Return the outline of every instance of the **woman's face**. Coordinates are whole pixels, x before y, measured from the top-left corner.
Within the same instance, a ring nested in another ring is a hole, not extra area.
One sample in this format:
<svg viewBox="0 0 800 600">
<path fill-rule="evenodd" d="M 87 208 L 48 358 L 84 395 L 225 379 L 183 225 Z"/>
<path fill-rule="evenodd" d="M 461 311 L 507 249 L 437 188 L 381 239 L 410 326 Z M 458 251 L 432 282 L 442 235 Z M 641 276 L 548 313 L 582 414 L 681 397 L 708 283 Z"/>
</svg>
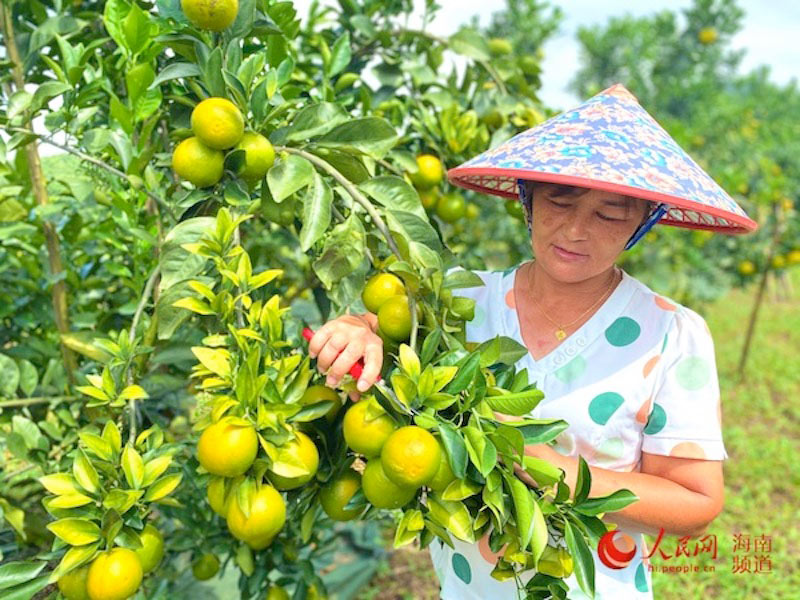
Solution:
<svg viewBox="0 0 800 600">
<path fill-rule="evenodd" d="M 649 207 L 647 203 L 617 194 L 596 190 L 589 190 L 580 195 L 558 194 L 564 187 L 550 184 L 538 184 L 534 186 L 533 199 L 532 244 L 537 263 L 553 278 L 568 283 L 577 283 L 602 274 L 612 266 L 631 236 L 642 221 Z"/>
</svg>

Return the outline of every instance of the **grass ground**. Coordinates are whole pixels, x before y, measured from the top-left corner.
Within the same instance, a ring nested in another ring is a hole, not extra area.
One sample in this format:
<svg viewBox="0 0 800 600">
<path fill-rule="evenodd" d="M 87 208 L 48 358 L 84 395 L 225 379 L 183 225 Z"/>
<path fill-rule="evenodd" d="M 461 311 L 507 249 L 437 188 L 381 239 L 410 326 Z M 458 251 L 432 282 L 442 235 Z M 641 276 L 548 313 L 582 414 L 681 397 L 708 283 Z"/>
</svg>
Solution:
<svg viewBox="0 0 800 600">
<path fill-rule="evenodd" d="M 729 458 L 724 463 L 726 498 L 724 511 L 709 528 L 707 535 L 716 536 L 718 552 L 716 560 L 705 556 L 652 558 L 653 565 L 676 566 L 698 566 L 699 572 L 673 573 L 653 573 L 654 596 L 660 600 L 712 598 L 737 599 L 796 599 L 800 585 L 800 530 L 797 526 L 797 507 L 800 501 L 800 309 L 800 269 L 792 274 L 795 296 L 790 299 L 779 299 L 769 295 L 762 306 L 745 373 L 739 373 L 738 364 L 748 319 L 756 291 L 755 287 L 731 292 L 706 310 L 704 315 L 714 337 L 722 397 L 724 439 Z M 438 586 L 428 553 L 405 548 L 393 553 L 365 591 L 359 596 L 359 600 L 426 600 L 438 598 Z M 665 538 L 660 547 L 674 555 L 677 540 Z M 741 543 L 736 547 L 734 540 L 738 534 Z M 652 549 L 654 540 L 648 538 L 648 547 Z M 690 540 L 689 548 L 694 549 L 694 540 Z"/>
</svg>

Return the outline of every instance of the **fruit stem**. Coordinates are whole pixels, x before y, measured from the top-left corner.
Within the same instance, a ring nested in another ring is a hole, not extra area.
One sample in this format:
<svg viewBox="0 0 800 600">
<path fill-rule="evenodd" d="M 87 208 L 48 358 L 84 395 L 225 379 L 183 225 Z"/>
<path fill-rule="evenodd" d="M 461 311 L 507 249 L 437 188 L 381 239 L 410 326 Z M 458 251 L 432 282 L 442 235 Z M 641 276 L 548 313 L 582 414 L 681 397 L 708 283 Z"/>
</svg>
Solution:
<svg viewBox="0 0 800 600">
<path fill-rule="evenodd" d="M 33 397 L 4 401 L 0 402 L 0 408 L 19 407 L 56 402 L 76 400 L 78 397 L 70 396 L 49 396 L 45 397 Z"/>
</svg>

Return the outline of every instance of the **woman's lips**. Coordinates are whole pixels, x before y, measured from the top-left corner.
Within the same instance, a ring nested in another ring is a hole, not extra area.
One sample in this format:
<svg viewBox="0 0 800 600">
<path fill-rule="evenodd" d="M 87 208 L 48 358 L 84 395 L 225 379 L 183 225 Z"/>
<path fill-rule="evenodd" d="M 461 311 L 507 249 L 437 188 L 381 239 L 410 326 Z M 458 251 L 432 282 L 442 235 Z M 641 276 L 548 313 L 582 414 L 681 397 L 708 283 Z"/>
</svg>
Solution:
<svg viewBox="0 0 800 600">
<path fill-rule="evenodd" d="M 554 253 L 559 257 L 564 260 L 577 262 L 588 258 L 587 255 L 571 252 L 553 244 Z"/>
</svg>

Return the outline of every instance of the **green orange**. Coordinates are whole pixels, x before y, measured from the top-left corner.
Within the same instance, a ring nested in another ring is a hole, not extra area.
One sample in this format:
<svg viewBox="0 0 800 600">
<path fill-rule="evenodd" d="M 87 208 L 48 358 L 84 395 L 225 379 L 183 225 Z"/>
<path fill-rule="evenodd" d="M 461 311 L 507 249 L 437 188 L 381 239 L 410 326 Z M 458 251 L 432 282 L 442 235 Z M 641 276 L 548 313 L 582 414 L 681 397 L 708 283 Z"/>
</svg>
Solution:
<svg viewBox="0 0 800 600">
<path fill-rule="evenodd" d="M 245 426 L 234 423 L 229 419 L 224 418 L 204 429 L 198 444 L 198 459 L 201 465 L 211 474 L 227 477 L 234 477 L 244 474 L 252 464 L 257 454 L 258 448 L 258 439 L 255 428 L 251 425 Z"/>
<path fill-rule="evenodd" d="M 353 470 L 349 470 L 337 478 L 332 480 L 322 487 L 319 493 L 319 500 L 325 513 L 332 519 L 338 521 L 349 521 L 357 517 L 363 510 L 362 508 L 346 510 L 344 508 L 361 486 L 361 476 Z"/>
<path fill-rule="evenodd" d="M 191 116 L 191 126 L 195 135 L 208 147 L 221 150 L 233 147 L 244 137 L 244 120 L 242 114 L 234 103 L 224 98 L 218 97 L 211 97 L 200 102 L 193 110 Z"/>
<path fill-rule="evenodd" d="M 182 10 L 190 22 L 198 28 L 213 31 L 222 31 L 231 25 L 234 21 L 238 12 L 238 0 L 181 0 L 181 6 Z"/>
<path fill-rule="evenodd" d="M 317 384 L 308 387 L 302 397 L 300 403 L 305 406 L 319 403 L 325 401 L 330 401 L 334 403 L 330 410 L 325 414 L 325 418 L 330 422 L 334 420 L 342 406 L 342 400 L 337 391 L 325 385 Z"/>
<path fill-rule="evenodd" d="M 87 578 L 89 567 L 88 565 L 73 570 L 58 579 L 57 585 L 61 593 L 66 600 L 89 600 L 89 596 L 87 590 Z"/>
<path fill-rule="evenodd" d="M 195 578 L 200 581 L 205 581 L 212 578 L 219 572 L 220 562 L 217 556 L 211 553 L 204 553 L 195 559 L 192 564 L 192 572 Z"/>
<path fill-rule="evenodd" d="M 437 185 L 443 180 L 444 174 L 444 168 L 438 157 L 429 154 L 418 155 L 416 159 L 418 169 L 416 173 L 411 173 L 410 177 L 415 186 L 420 189 L 429 189 Z"/>
<path fill-rule="evenodd" d="M 133 595 L 139 589 L 143 576 L 142 565 L 136 553 L 128 548 L 117 547 L 109 551 L 103 552 L 96 557 L 91 564 L 87 573 L 86 588 L 90 600 L 123 600 Z"/>
<path fill-rule="evenodd" d="M 440 462 L 434 477 L 426 484 L 433 490 L 439 492 L 443 492 L 447 487 L 451 483 L 456 479 L 449 462 L 448 455 L 440 439 L 438 440 L 440 451 Z"/>
<path fill-rule="evenodd" d="M 307 472 L 302 475 L 293 476 L 281 475 L 271 470 L 269 472 L 269 478 L 277 490 L 290 490 L 300 487 L 310 481 L 316 473 L 319 465 L 319 452 L 313 441 L 304 433 L 296 430 L 295 437 L 278 449 L 276 462 L 294 465 L 301 464 Z"/>
<path fill-rule="evenodd" d="M 428 483 L 434 478 L 441 464 L 441 452 L 439 444 L 434 436 L 426 430 L 416 425 L 408 425 L 400 428 L 393 432 L 386 441 L 381 451 L 381 461 L 384 472 L 391 481 L 399 486 L 416 488 Z"/>
<path fill-rule="evenodd" d="M 388 414 L 382 411 L 374 418 L 367 414 L 368 407 L 374 400 L 363 399 L 356 403 L 346 412 L 343 423 L 343 434 L 347 445 L 354 451 L 367 457 L 374 457 L 379 455 L 385 442 L 395 429 L 394 422 Z"/>
<path fill-rule="evenodd" d="M 140 560 L 144 575 L 148 573 L 157 567 L 164 555 L 164 538 L 160 531 L 150 524 L 147 524 L 144 529 L 139 535 L 142 547 L 135 550 L 136 553 Z"/>
<path fill-rule="evenodd" d="M 412 327 L 412 319 L 407 296 L 403 294 L 390 297 L 383 302 L 377 312 L 379 329 L 388 337 L 392 340 L 398 342 L 407 340 L 410 335 Z"/>
<path fill-rule="evenodd" d="M 198 187 L 206 187 L 216 184 L 222 177 L 224 170 L 224 155 L 221 151 L 210 148 L 204 144 L 196 137 L 191 137 L 182 141 L 175 149 L 172 156 L 172 168 L 178 176 Z"/>
<path fill-rule="evenodd" d="M 227 523 L 229 530 L 234 537 L 246 543 L 254 550 L 260 550 L 269 546 L 274 538 L 282 528 L 286 519 L 286 504 L 279 492 L 270 485 L 262 485 L 250 496 L 249 516 L 245 515 L 240 506 L 238 497 L 233 497 L 229 504 L 227 519 Z"/>
<path fill-rule="evenodd" d="M 252 181 L 260 179 L 265 176 L 267 172 L 274 163 L 275 159 L 275 151 L 270 141 L 264 136 L 260 134 L 252 132 L 245 132 L 236 147 L 238 149 L 244 150 L 245 154 L 244 164 L 239 169 L 238 173 L 243 179 Z"/>
<path fill-rule="evenodd" d="M 436 215 L 443 221 L 449 223 L 453 223 L 466 215 L 467 209 L 467 204 L 463 197 L 457 193 L 448 193 L 440 198 L 435 209 Z"/>
<path fill-rule="evenodd" d="M 394 296 L 405 294 L 405 288 L 402 280 L 394 274 L 388 273 L 380 273 L 371 277 L 367 282 L 362 292 L 361 297 L 364 304 L 368 311 L 372 313 L 377 313 L 379 309 L 386 300 Z"/>
<path fill-rule="evenodd" d="M 382 467 L 381 460 L 373 459 L 368 462 L 362 477 L 362 488 L 367 499 L 373 506 L 383 509 L 394 509 L 402 507 L 413 499 L 416 493 L 416 489 L 412 487 L 399 486 L 387 477 Z"/>
</svg>

